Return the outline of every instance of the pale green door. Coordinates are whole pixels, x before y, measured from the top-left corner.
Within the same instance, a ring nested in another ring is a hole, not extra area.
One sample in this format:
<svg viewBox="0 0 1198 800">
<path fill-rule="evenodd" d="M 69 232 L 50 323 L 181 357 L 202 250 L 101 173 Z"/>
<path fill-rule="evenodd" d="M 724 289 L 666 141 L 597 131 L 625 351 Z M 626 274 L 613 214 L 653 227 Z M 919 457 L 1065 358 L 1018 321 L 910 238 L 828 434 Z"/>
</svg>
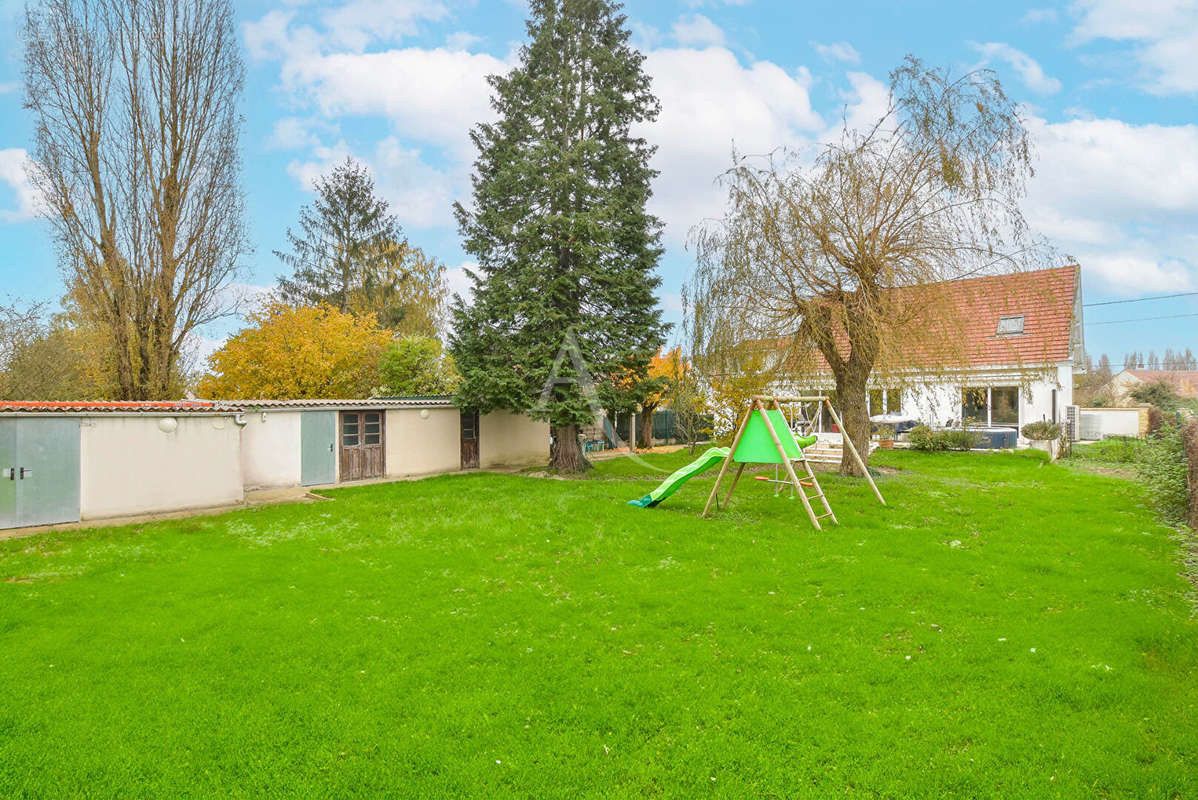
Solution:
<svg viewBox="0 0 1198 800">
<path fill-rule="evenodd" d="M 337 411 L 304 411 L 301 416 L 301 482 L 304 486 L 331 484 L 336 481 L 336 463 Z"/>
<path fill-rule="evenodd" d="M 16 495 L 17 525 L 21 527 L 79 521 L 80 515 L 80 419 L 50 417 L 41 419 L 21 419 L 17 421 L 17 456 Z"/>
<path fill-rule="evenodd" d="M 17 523 L 16 501 L 17 477 L 16 429 L 18 420 L 11 419 L 0 419 L 0 529 L 16 527 Z"/>
</svg>

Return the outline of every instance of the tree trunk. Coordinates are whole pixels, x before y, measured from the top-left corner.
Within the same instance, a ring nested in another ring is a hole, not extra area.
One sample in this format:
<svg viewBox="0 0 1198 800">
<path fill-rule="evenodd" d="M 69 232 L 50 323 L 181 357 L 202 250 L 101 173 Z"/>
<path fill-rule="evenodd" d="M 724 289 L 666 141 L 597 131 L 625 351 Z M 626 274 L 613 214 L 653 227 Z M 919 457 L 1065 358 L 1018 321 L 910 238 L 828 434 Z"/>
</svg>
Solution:
<svg viewBox="0 0 1198 800">
<path fill-rule="evenodd" d="M 868 391 L 867 386 L 869 371 L 858 368 L 850 361 L 842 376 L 837 376 L 837 396 L 841 407 L 837 410 L 843 424 L 841 434 L 851 440 L 863 462 L 868 465 L 871 430 L 867 402 Z M 839 470 L 841 475 L 863 478 L 864 474 L 846 443 L 842 448 L 842 459 Z"/>
<path fill-rule="evenodd" d="M 638 441 L 637 446 L 650 449 L 653 445 L 653 410 L 647 408 L 637 415 L 638 429 L 637 436 Z"/>
<path fill-rule="evenodd" d="M 550 467 L 558 472 L 574 474 L 584 472 L 592 468 L 591 463 L 586 459 L 579 441 L 579 426 L 575 424 L 560 426 L 552 426 L 551 431 L 553 439 L 550 455 Z"/>
</svg>

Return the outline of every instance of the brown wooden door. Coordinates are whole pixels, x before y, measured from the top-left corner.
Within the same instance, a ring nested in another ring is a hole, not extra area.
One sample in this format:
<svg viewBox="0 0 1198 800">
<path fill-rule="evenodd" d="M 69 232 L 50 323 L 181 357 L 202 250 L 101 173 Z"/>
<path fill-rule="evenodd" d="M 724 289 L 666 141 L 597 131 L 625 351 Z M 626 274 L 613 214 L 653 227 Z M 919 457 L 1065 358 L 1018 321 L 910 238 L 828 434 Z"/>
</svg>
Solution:
<svg viewBox="0 0 1198 800">
<path fill-rule="evenodd" d="M 462 411 L 460 415 L 461 433 L 461 469 L 474 469 L 479 467 L 479 412 Z"/>
<path fill-rule="evenodd" d="M 342 411 L 340 418 L 340 481 L 351 481 L 385 476 L 385 416 L 383 411 Z"/>
</svg>

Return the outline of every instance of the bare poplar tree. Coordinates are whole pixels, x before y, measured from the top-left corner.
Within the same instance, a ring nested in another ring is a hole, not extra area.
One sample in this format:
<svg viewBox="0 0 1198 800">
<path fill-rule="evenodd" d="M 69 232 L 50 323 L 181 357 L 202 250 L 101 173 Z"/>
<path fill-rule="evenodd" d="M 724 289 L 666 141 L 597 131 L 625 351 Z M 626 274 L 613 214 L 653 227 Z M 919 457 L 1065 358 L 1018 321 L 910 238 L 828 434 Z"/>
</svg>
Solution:
<svg viewBox="0 0 1198 800">
<path fill-rule="evenodd" d="M 229 0 L 47 0 L 25 12 L 25 106 L 34 113 L 36 131 L 32 175 L 55 233 L 69 289 L 85 314 L 110 331 L 120 395 L 127 400 L 166 397 L 175 387 L 181 350 L 190 332 L 232 310 L 227 288 L 248 248 L 244 229 L 238 141 L 242 122 L 237 107 L 245 76 Z"/>
<path fill-rule="evenodd" d="M 758 350 L 768 353 L 775 374 L 797 381 L 821 371 L 832 375 L 846 430 L 859 451 L 867 454 L 870 425 L 867 410 L 868 381 L 880 369 L 899 382 L 916 366 L 922 371 L 959 364 L 960 325 L 937 282 L 1023 268 L 1040 256 L 1019 208 L 1031 167 L 1030 140 L 1015 103 L 1005 95 L 994 72 L 982 70 L 955 77 L 909 56 L 891 75 L 889 108 L 870 130 L 843 129 L 839 140 L 821 147 L 813 159 L 789 152 L 761 158 L 738 158 L 724 179 L 730 193 L 726 216 L 696 232 L 698 264 L 690 290 L 695 358 L 709 362 L 704 372 L 715 375 Z M 853 475 L 860 472 L 847 450 L 840 472 Z"/>
</svg>

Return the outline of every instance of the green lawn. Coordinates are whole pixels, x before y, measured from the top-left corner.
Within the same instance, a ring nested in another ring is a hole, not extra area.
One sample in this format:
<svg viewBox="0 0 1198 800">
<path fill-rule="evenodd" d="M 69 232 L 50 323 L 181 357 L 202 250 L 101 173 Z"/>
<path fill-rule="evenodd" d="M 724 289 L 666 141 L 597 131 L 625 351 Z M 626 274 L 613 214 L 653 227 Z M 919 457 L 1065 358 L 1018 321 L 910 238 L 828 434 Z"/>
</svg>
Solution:
<svg viewBox="0 0 1198 800">
<path fill-rule="evenodd" d="M 1198 624 L 1192 616 L 1175 532 L 1156 523 L 1136 484 L 1018 455 L 885 453 L 874 462 L 892 468 L 878 480 L 891 505 L 881 509 L 862 484 L 829 476 L 825 485 L 842 524 L 817 534 L 794 502 L 773 498 L 765 484 L 743 480 L 732 508 L 709 522 L 697 517 L 712 479 L 694 481 L 656 510 L 623 505 L 651 489 L 655 478 L 628 460 L 607 463 L 581 482 L 479 473 L 335 491 L 332 502 L 262 508 L 191 520 L 52 534 L 0 543 L 0 797 L 700 796 L 1198 798 Z M 687 456 L 658 458 L 670 470 Z"/>
</svg>

